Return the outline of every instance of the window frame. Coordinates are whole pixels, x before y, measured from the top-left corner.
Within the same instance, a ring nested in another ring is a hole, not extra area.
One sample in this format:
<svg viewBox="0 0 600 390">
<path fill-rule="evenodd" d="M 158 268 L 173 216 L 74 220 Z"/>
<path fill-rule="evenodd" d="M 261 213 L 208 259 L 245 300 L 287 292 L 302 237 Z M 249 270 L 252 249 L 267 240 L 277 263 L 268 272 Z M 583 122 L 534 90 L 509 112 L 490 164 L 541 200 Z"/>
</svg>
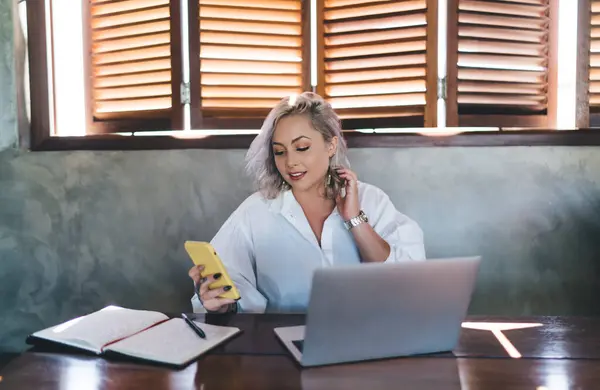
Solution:
<svg viewBox="0 0 600 390">
<path fill-rule="evenodd" d="M 51 117 L 48 94 L 49 79 L 46 34 L 47 18 L 44 1 L 26 1 L 28 36 L 27 48 L 29 57 L 30 96 L 31 104 L 30 137 L 29 148 L 34 151 L 179 149 L 246 149 L 250 144 L 256 135 L 214 135 L 195 138 L 181 138 L 169 135 L 125 136 L 115 134 L 89 135 L 78 137 L 52 136 L 51 131 Z M 577 130 L 536 129 L 485 131 L 472 131 L 450 135 L 435 135 L 418 132 L 402 133 L 373 133 L 347 132 L 343 134 L 351 148 L 370 147 L 440 147 L 473 146 L 600 146 L 600 129 L 589 129 L 590 114 L 587 101 L 589 52 L 589 24 L 580 23 L 578 47 L 582 48 L 577 59 L 577 69 L 585 71 L 578 73 L 577 88 Z M 579 17 L 581 21 L 590 19 L 590 0 L 579 0 Z M 214 129 L 224 126 L 241 128 L 241 124 L 236 124 L 229 121 L 203 122 L 204 129 L 208 126 Z M 173 82 L 173 99 L 181 99 L 180 87 L 182 82 Z M 260 128 L 261 120 L 257 120 L 254 124 L 244 119 L 243 128 L 255 127 Z M 190 87 L 194 88 L 194 70 L 190 69 Z M 196 14 L 190 8 L 190 20 L 194 20 Z M 182 111 L 182 105 L 178 104 L 174 111 Z M 190 23 L 190 33 L 194 28 L 194 23 Z M 304 66 L 310 68 L 310 58 Z M 199 94 L 195 104 L 199 104 Z M 178 123 L 174 119 L 173 126 Z M 191 110 L 194 103 L 192 98 Z M 310 81 L 310 74 L 306 79 Z M 196 88 L 200 88 L 198 81 Z M 191 38 L 190 45 L 194 44 Z M 452 68 L 449 64 L 448 71 Z"/>
</svg>

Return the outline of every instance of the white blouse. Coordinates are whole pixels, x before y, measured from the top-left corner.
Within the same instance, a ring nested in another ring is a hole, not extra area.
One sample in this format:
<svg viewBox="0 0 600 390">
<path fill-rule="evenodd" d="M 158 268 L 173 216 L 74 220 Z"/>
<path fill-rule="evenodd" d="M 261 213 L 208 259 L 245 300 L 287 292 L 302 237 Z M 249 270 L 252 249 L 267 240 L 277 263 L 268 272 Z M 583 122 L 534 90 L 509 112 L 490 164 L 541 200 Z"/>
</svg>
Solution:
<svg viewBox="0 0 600 390">
<path fill-rule="evenodd" d="M 360 254 L 352 235 L 346 228 L 336 208 L 324 222 L 320 246 L 300 206 L 291 191 L 284 191 L 277 198 L 269 200 L 256 193 L 247 198 L 226 221 L 211 242 L 225 266 L 241 295 L 238 310 L 242 312 L 305 312 L 308 304 L 313 271 L 318 268 L 361 263 Z M 360 206 L 367 216 L 372 227 L 391 246 L 391 252 L 386 262 L 395 262 L 425 259 L 422 229 L 414 221 L 397 211 L 388 196 L 375 186 L 360 182 L 358 186 Z M 194 312 L 205 312 L 195 293 L 192 302 Z"/>
</svg>

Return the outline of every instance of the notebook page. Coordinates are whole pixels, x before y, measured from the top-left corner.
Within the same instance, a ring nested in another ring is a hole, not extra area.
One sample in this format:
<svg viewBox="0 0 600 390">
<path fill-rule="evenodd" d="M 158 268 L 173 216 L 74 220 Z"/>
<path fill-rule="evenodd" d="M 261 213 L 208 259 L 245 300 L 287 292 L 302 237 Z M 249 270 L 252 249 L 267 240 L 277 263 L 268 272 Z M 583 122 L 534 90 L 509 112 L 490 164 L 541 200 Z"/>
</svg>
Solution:
<svg viewBox="0 0 600 390">
<path fill-rule="evenodd" d="M 206 335 L 206 339 L 200 338 L 183 319 L 175 318 L 128 338 L 106 347 L 105 349 L 130 356 L 168 364 L 181 365 L 190 361 L 213 348 L 239 332 L 238 328 L 211 325 L 197 322 Z"/>
<path fill-rule="evenodd" d="M 56 326 L 34 333 L 33 336 L 73 346 L 100 353 L 103 346 L 113 341 L 129 336 L 163 320 L 168 320 L 167 316 L 162 313 L 150 311 L 128 309 L 115 306 L 110 306 L 101 310 L 82 317 L 77 318 Z"/>
</svg>

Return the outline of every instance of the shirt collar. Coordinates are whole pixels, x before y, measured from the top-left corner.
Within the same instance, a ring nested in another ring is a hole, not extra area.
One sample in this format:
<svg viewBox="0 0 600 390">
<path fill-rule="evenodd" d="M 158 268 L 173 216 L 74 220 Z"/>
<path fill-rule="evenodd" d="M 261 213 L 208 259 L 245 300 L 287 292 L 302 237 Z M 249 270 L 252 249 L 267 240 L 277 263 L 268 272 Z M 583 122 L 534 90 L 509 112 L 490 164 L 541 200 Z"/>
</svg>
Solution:
<svg viewBox="0 0 600 390">
<path fill-rule="evenodd" d="M 292 212 L 295 207 L 293 206 L 299 205 L 294 196 L 291 190 L 282 190 L 276 198 L 272 200 L 270 208 L 273 212 L 280 213 L 286 215 Z"/>
</svg>

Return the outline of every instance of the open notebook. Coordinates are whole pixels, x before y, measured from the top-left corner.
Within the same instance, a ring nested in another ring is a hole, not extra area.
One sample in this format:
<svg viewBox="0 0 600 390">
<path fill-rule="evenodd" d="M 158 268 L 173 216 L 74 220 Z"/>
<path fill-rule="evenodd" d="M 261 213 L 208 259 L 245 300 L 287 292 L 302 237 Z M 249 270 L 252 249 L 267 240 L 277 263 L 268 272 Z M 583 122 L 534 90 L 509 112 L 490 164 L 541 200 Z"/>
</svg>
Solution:
<svg viewBox="0 0 600 390">
<path fill-rule="evenodd" d="M 239 328 L 197 323 L 206 335 L 206 339 L 200 338 L 181 317 L 171 319 L 162 313 L 150 311 L 128 309 L 115 306 L 110 306 L 101 310 L 34 333 L 26 340 L 31 345 L 40 340 L 58 343 L 93 352 L 99 355 L 109 356 L 114 353 L 140 359 L 178 367 L 186 365 L 201 355 L 240 332 Z"/>
</svg>

